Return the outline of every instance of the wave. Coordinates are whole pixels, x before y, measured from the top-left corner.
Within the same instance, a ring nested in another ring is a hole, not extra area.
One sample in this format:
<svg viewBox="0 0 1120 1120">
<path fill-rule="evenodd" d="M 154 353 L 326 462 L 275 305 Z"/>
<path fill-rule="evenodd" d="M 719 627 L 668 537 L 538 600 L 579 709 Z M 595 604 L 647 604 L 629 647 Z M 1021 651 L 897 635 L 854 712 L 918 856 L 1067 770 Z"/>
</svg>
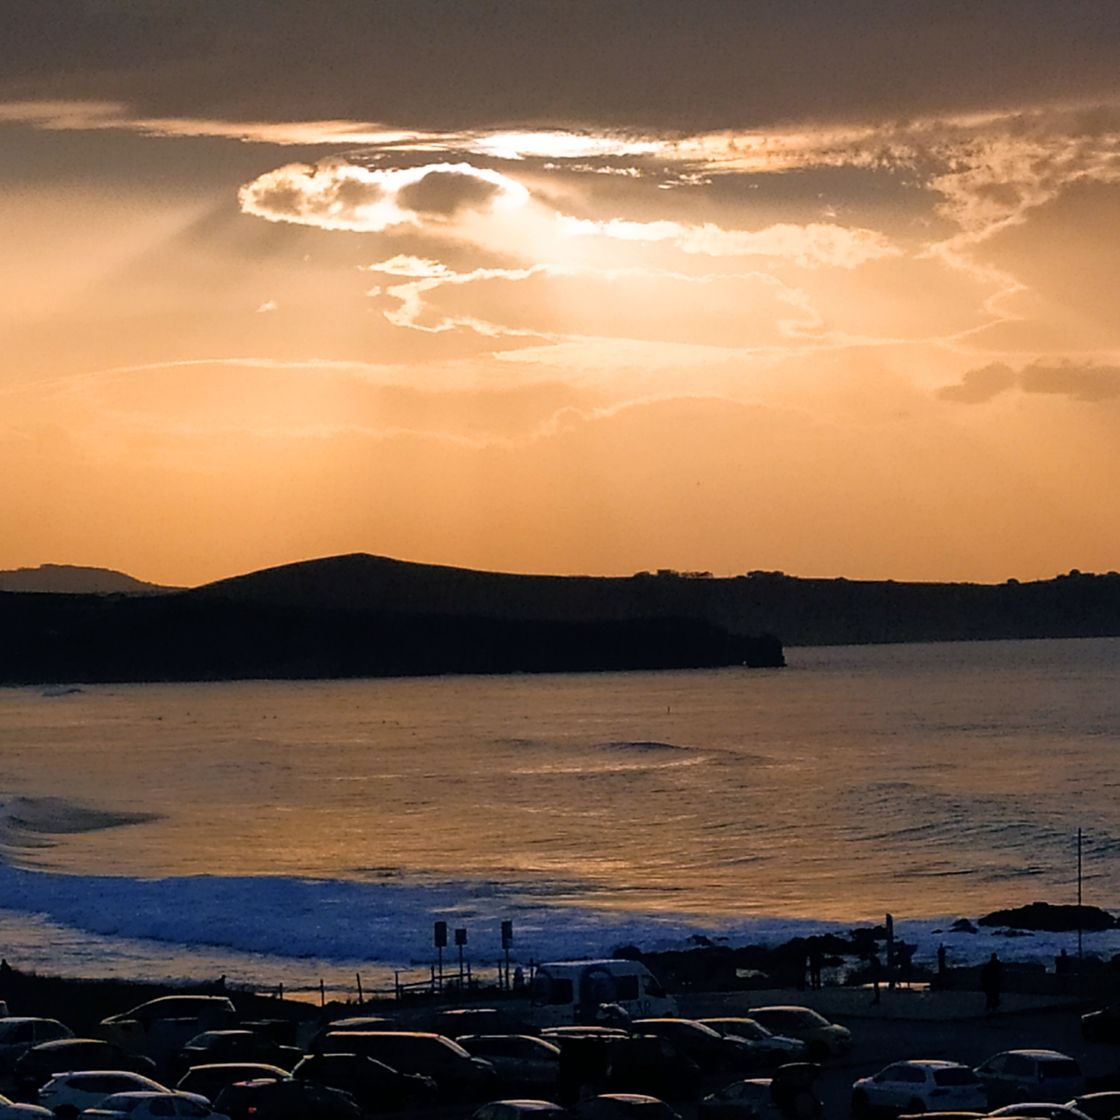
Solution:
<svg viewBox="0 0 1120 1120">
<path fill-rule="evenodd" d="M 192 953 L 211 959 L 223 953 L 291 961 L 370 962 L 387 968 L 426 965 L 432 960 L 432 923 L 439 918 L 468 929 L 470 953 L 477 963 L 500 956 L 499 926 L 503 919 L 514 920 L 516 958 L 521 961 L 605 955 L 621 944 L 636 944 L 647 950 L 691 947 L 699 936 L 727 944 L 778 944 L 790 938 L 824 932 L 844 932 L 861 922 L 757 916 L 719 922 L 690 913 L 620 911 L 612 892 L 606 892 L 599 908 L 582 883 L 554 881 L 546 885 L 463 880 L 384 880 L 369 882 L 268 877 L 200 876 L 148 879 L 119 876 L 61 874 L 0 865 L 0 894 L 8 917 L 17 914 L 90 935 L 90 946 L 128 941 L 162 944 L 183 970 Z M 909 921 L 900 916 L 895 926 L 899 936 L 918 945 L 916 961 L 933 961 L 939 942 L 948 942 L 953 963 L 976 963 L 995 950 L 1005 959 L 1050 960 L 1068 940 L 1067 935 L 1037 934 L 1010 940 L 989 929 L 968 935 L 949 934 L 950 917 Z M 1107 955 L 1120 950 L 1120 930 L 1087 936 L 1087 948 Z M 567 902 L 577 895 L 585 900 L 577 906 Z"/>
<path fill-rule="evenodd" d="M 103 810 L 58 797 L 40 797 L 12 796 L 0 801 L 0 853 L 22 848 L 34 848 L 49 845 L 52 837 L 74 835 L 145 823 L 159 819 L 159 814 L 137 811 Z"/>
</svg>

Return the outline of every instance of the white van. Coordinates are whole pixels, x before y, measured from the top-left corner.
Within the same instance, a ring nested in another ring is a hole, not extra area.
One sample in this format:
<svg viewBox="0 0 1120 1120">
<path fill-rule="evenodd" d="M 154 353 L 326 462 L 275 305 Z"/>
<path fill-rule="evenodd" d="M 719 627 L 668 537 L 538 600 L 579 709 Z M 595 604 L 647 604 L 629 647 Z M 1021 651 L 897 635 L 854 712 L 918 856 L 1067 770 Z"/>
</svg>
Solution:
<svg viewBox="0 0 1120 1120">
<path fill-rule="evenodd" d="M 633 1018 L 673 1016 L 679 1013 L 675 999 L 667 993 L 645 965 L 637 961 L 613 959 L 547 962 L 537 968 L 531 987 L 532 1019 L 537 1026 L 594 1023 L 601 1004 L 618 1004 Z"/>
</svg>

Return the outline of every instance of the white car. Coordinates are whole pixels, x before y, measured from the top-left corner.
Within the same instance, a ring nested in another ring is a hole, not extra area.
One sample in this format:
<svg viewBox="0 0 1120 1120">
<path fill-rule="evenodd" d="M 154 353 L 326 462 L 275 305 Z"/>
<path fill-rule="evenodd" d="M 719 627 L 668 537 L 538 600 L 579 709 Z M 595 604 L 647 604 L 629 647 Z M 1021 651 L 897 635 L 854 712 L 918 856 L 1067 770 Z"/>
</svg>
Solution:
<svg viewBox="0 0 1120 1120">
<path fill-rule="evenodd" d="M 116 1070 L 102 1071 L 87 1070 L 56 1074 L 38 1090 L 39 1103 L 48 1108 L 58 1117 L 73 1118 L 84 1109 L 96 1107 L 113 1094 L 131 1091 L 153 1091 L 159 1093 L 170 1093 L 166 1087 L 148 1077 L 127 1071 Z"/>
<path fill-rule="evenodd" d="M 984 1112 L 987 1108 L 987 1095 L 980 1079 L 972 1069 L 959 1063 L 934 1060 L 910 1060 L 892 1064 L 876 1074 L 856 1081 L 852 1088 L 851 1106 L 853 1117 L 867 1117 L 875 1114 L 896 1116 L 903 1113 L 962 1111 Z"/>
<path fill-rule="evenodd" d="M 165 1120 L 172 1118 L 185 1118 L 189 1120 L 231 1120 L 228 1116 L 214 1111 L 206 1097 L 197 1094 L 182 1092 L 131 1091 L 114 1094 L 103 1101 L 99 1106 L 84 1110 L 80 1115 L 83 1120 Z"/>
</svg>

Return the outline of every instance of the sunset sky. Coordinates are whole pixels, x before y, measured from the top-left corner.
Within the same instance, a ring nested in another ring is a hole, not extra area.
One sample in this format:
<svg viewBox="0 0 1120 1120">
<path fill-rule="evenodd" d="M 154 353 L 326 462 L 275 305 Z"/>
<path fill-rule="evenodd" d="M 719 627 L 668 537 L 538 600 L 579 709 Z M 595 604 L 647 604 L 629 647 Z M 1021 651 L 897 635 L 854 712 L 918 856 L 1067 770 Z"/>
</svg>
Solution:
<svg viewBox="0 0 1120 1120">
<path fill-rule="evenodd" d="M 146 580 L 187 584 L 313 556 L 360 550 L 419 561 L 514 571 L 617 574 L 658 567 L 864 578 L 998 580 L 1120 568 L 1120 5 L 1109 2 L 922 3 L 692 0 L 320 0 L 11 0 L 0 19 L 0 569 L 49 562 L 117 567 Z"/>
</svg>

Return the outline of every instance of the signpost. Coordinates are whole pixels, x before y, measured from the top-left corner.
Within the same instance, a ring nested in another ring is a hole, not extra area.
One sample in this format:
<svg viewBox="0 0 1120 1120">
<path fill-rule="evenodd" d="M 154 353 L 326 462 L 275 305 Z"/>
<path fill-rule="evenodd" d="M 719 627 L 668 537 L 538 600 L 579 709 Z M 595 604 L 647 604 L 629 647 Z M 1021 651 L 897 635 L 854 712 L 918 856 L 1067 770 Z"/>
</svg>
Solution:
<svg viewBox="0 0 1120 1120">
<path fill-rule="evenodd" d="M 501 923 L 501 942 L 504 953 L 505 966 L 504 985 L 507 992 L 510 988 L 510 952 L 513 941 L 513 924 L 511 920 L 503 920 Z"/>
<path fill-rule="evenodd" d="M 443 987 L 443 950 L 447 945 L 447 922 L 442 920 L 434 922 L 434 944 L 437 949 L 438 955 L 438 990 L 442 993 Z"/>
</svg>

